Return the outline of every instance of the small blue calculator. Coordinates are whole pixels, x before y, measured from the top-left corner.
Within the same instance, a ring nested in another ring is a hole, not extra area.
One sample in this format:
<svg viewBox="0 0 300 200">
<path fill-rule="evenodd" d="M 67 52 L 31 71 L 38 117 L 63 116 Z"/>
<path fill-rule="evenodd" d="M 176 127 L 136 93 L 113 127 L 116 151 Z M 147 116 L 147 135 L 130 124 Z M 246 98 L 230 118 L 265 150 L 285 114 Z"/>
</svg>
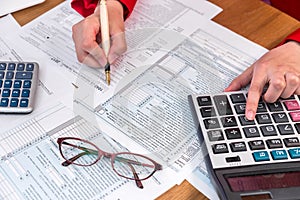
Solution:
<svg viewBox="0 0 300 200">
<path fill-rule="evenodd" d="M 38 73 L 39 67 L 38 63 L 34 62 L 20 62 L 4 61 L 0 61 L 0 113 L 24 113 L 24 114 L 32 112 L 34 107 L 34 99 L 36 90 L 38 83 Z"/>
<path fill-rule="evenodd" d="M 237 200 L 250 196 L 254 199 L 278 199 L 282 200 L 293 199 L 300 199 L 300 102 L 299 96 L 294 95 L 287 99 L 280 99 L 273 103 L 267 103 L 260 99 L 255 120 L 248 120 L 245 116 L 245 111 L 247 95 L 246 91 L 215 94 L 195 94 L 189 96 L 189 101 L 193 115 L 198 131 L 200 142 L 206 146 L 207 151 L 206 162 L 214 184 L 219 192 L 220 199 Z"/>
</svg>

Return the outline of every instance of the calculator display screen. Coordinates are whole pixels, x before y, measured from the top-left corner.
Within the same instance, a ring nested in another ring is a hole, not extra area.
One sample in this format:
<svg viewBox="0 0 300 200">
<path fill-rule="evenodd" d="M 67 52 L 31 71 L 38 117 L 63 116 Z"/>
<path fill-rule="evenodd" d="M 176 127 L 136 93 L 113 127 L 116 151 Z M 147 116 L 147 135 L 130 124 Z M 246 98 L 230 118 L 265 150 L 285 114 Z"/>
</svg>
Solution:
<svg viewBox="0 0 300 200">
<path fill-rule="evenodd" d="M 248 176 L 232 177 L 228 177 L 226 178 L 232 191 L 235 192 L 252 191 L 268 189 L 283 188 L 295 187 L 300 186 L 300 172 L 298 171 L 296 172 L 274 173 L 273 174 L 253 175 Z"/>
</svg>

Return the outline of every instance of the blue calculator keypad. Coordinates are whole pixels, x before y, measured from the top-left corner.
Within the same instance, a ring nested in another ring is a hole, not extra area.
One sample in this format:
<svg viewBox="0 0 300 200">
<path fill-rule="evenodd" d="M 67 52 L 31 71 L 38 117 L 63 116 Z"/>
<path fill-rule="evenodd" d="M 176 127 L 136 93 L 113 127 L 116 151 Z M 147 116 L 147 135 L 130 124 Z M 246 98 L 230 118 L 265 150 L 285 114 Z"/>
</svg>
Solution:
<svg viewBox="0 0 300 200">
<path fill-rule="evenodd" d="M 10 62 L 0 61 L 0 113 L 30 113 L 33 109 L 34 101 L 34 97 L 36 89 L 38 82 L 38 75 L 39 65 L 34 62 Z"/>
</svg>

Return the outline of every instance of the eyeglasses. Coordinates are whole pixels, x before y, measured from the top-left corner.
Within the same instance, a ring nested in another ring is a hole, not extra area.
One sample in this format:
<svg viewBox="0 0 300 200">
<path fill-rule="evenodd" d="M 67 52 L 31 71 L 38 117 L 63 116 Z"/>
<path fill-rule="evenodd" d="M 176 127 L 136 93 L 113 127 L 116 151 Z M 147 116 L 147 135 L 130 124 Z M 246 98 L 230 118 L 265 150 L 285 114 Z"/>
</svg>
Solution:
<svg viewBox="0 0 300 200">
<path fill-rule="evenodd" d="M 102 158 L 110 158 L 112 167 L 115 172 L 120 176 L 131 180 L 135 180 L 137 187 L 143 188 L 142 181 L 147 179 L 153 175 L 157 170 L 162 170 L 162 165 L 147 157 L 143 155 L 127 152 L 113 153 L 109 153 L 101 150 L 94 144 L 86 140 L 78 138 L 70 137 L 64 137 L 56 139 L 57 141 L 61 155 L 65 160 L 62 164 L 64 166 L 68 166 L 72 164 L 80 166 L 90 166 L 96 163 Z"/>
</svg>

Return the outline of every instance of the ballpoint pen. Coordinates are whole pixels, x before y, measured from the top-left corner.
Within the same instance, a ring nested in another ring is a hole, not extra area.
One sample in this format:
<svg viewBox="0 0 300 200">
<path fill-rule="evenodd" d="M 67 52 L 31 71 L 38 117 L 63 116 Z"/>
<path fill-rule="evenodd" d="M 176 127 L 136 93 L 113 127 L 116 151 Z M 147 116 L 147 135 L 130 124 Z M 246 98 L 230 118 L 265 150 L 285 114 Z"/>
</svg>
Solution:
<svg viewBox="0 0 300 200">
<path fill-rule="evenodd" d="M 109 28 L 108 13 L 106 4 L 106 0 L 99 0 L 100 2 L 100 21 L 101 33 L 102 47 L 104 51 L 106 57 L 108 58 L 108 55 L 110 47 L 110 39 Z M 108 61 L 105 66 L 106 81 L 109 86 L 110 84 L 110 64 Z"/>
</svg>

